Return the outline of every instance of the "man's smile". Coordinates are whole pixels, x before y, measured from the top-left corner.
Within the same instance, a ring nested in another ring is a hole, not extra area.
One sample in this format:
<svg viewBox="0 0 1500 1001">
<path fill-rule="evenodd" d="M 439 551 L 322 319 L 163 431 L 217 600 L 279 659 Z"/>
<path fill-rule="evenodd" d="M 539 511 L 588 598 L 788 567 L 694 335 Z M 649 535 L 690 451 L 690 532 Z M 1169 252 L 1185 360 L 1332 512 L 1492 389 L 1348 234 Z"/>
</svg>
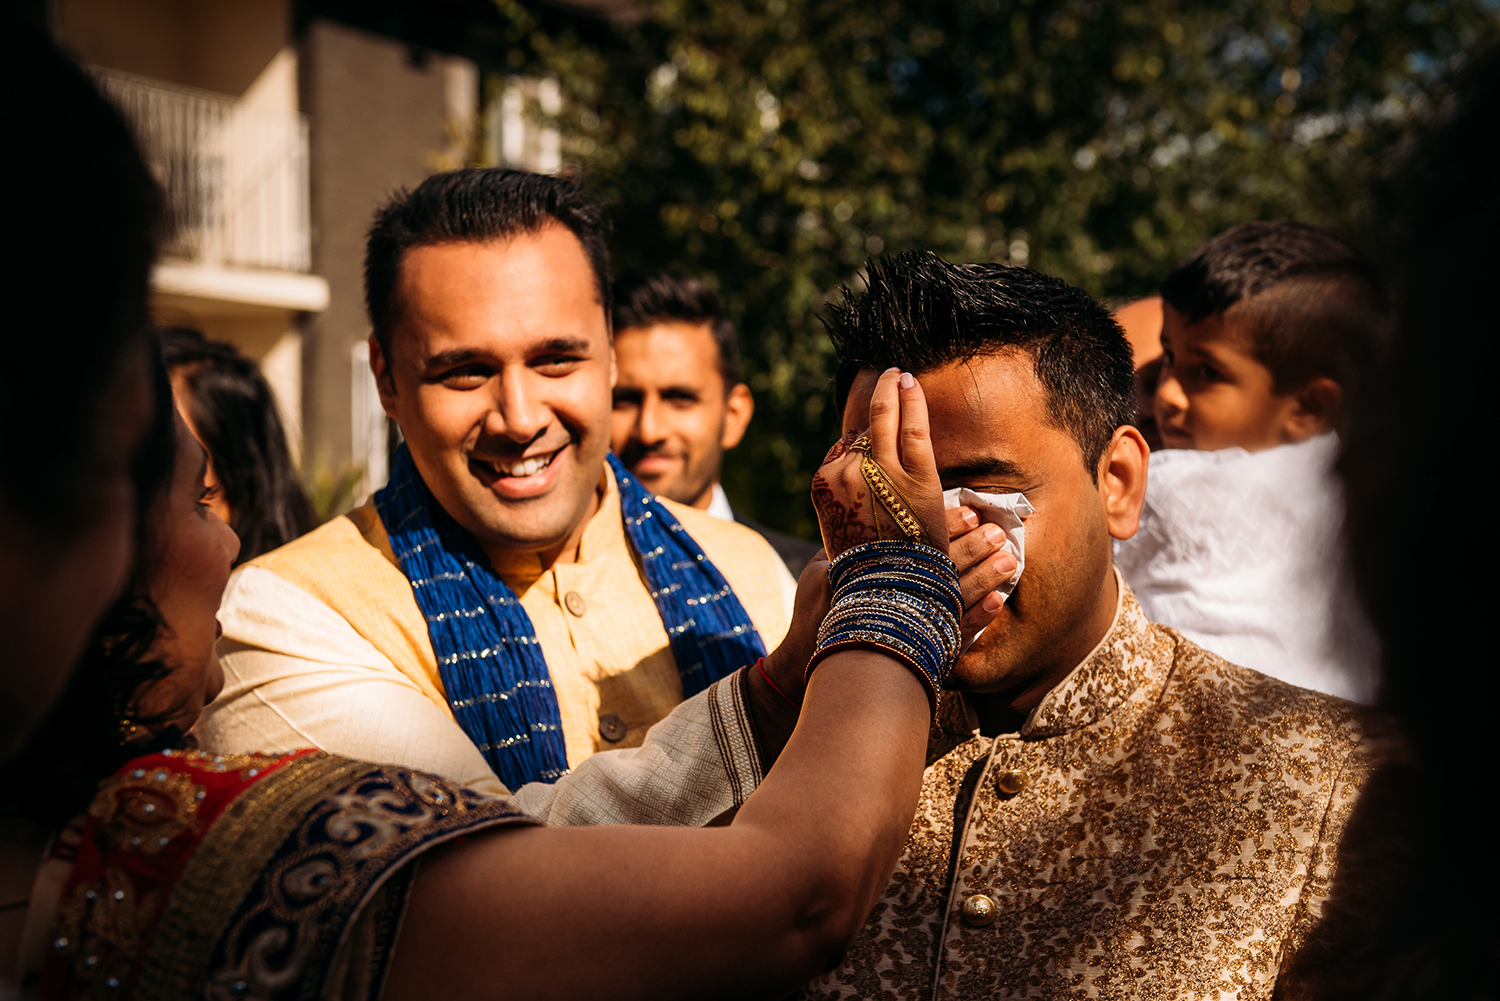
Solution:
<svg viewBox="0 0 1500 1001">
<path fill-rule="evenodd" d="M 470 455 L 468 462 L 471 473 L 488 488 L 508 497 L 525 497 L 543 493 L 552 486 L 557 459 L 568 446 L 564 446 L 547 452 L 515 459 L 488 459 Z"/>
</svg>

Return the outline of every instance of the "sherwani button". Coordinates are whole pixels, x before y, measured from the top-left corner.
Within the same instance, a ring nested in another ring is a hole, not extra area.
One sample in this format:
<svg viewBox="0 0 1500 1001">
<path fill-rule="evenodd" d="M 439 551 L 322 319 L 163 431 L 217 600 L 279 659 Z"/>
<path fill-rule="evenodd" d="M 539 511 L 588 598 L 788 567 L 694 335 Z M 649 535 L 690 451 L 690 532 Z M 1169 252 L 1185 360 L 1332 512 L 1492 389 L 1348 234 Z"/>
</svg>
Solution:
<svg viewBox="0 0 1500 1001">
<path fill-rule="evenodd" d="M 991 898 L 984 894 L 972 894 L 965 899 L 962 908 L 963 921 L 967 924 L 974 927 L 986 927 L 994 923 L 997 916 L 997 906 Z"/>
<path fill-rule="evenodd" d="M 627 735 L 627 726 L 619 716 L 611 713 L 607 713 L 600 716 L 599 729 L 600 735 L 607 741 L 613 743 L 621 740 Z"/>
<path fill-rule="evenodd" d="M 587 612 L 587 604 L 584 598 L 576 591 L 568 591 L 564 597 L 564 605 L 570 613 L 577 617 L 581 617 Z"/>
<path fill-rule="evenodd" d="M 1021 771 L 1013 769 L 1001 773 L 996 780 L 997 787 L 1000 793 L 1009 796 L 1016 795 L 1024 789 L 1028 781 L 1026 774 Z"/>
</svg>

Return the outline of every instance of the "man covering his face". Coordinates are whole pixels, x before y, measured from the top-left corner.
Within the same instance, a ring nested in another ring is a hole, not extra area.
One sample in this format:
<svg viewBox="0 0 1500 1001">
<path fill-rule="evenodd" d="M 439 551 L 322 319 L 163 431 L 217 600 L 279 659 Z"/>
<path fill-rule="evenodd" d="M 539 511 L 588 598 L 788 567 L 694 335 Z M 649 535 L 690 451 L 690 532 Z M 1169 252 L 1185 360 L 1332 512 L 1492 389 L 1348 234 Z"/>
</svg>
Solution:
<svg viewBox="0 0 1500 1001">
<path fill-rule="evenodd" d="M 1035 510 L 1024 523 L 1025 569 L 1005 607 L 955 668 L 906 855 L 843 965 L 807 990 L 808 997 L 1269 997 L 1337 979 L 1337 963 L 1358 962 L 1400 860 L 1400 824 L 1378 810 L 1393 746 L 1380 721 L 1353 704 L 1300 689 L 1225 662 L 1146 618 L 1111 562 L 1111 541 L 1134 534 L 1144 494 L 1148 449 L 1134 425 L 1131 351 L 1117 324 L 1086 293 L 1035 271 L 997 265 L 951 265 L 930 254 L 912 253 L 870 265 L 868 292 L 832 309 L 830 328 L 843 362 L 845 430 L 865 426 L 875 373 L 893 365 L 916 374 L 925 392 L 943 486 L 1024 495 Z"/>
</svg>

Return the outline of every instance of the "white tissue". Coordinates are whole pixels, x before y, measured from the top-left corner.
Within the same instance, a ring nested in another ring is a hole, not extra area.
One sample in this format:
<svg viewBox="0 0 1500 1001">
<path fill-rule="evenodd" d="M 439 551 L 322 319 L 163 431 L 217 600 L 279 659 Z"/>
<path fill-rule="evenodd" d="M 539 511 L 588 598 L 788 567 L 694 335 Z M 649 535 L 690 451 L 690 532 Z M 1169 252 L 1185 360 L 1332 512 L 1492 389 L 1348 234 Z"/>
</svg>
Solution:
<svg viewBox="0 0 1500 1001">
<path fill-rule="evenodd" d="M 1023 493 L 980 493 L 967 488 L 954 488 L 943 492 L 945 509 L 967 506 L 974 510 L 982 523 L 997 524 L 1005 533 L 1006 538 L 1003 547 L 1017 562 L 1016 571 L 995 590 L 1003 601 L 1009 597 L 1022 574 L 1025 565 L 1024 520 L 1035 511 Z"/>
</svg>

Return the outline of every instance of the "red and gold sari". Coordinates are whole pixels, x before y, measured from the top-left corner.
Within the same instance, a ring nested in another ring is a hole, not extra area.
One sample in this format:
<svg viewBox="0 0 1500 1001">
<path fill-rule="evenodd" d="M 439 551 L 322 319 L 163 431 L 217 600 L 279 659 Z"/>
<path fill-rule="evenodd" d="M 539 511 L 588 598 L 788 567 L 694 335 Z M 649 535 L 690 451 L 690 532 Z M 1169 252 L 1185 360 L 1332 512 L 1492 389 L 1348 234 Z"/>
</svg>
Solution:
<svg viewBox="0 0 1500 1001">
<path fill-rule="evenodd" d="M 72 859 L 72 867 L 57 907 L 37 995 L 44 998 L 360 998 L 377 996 L 396 935 L 416 856 L 439 843 L 492 826 L 533 822 L 506 799 L 479 794 L 426 774 L 305 751 L 282 756 L 222 755 L 196 751 L 168 751 L 136 759 L 104 783 L 83 821 L 60 836 L 52 858 Z"/>
</svg>

